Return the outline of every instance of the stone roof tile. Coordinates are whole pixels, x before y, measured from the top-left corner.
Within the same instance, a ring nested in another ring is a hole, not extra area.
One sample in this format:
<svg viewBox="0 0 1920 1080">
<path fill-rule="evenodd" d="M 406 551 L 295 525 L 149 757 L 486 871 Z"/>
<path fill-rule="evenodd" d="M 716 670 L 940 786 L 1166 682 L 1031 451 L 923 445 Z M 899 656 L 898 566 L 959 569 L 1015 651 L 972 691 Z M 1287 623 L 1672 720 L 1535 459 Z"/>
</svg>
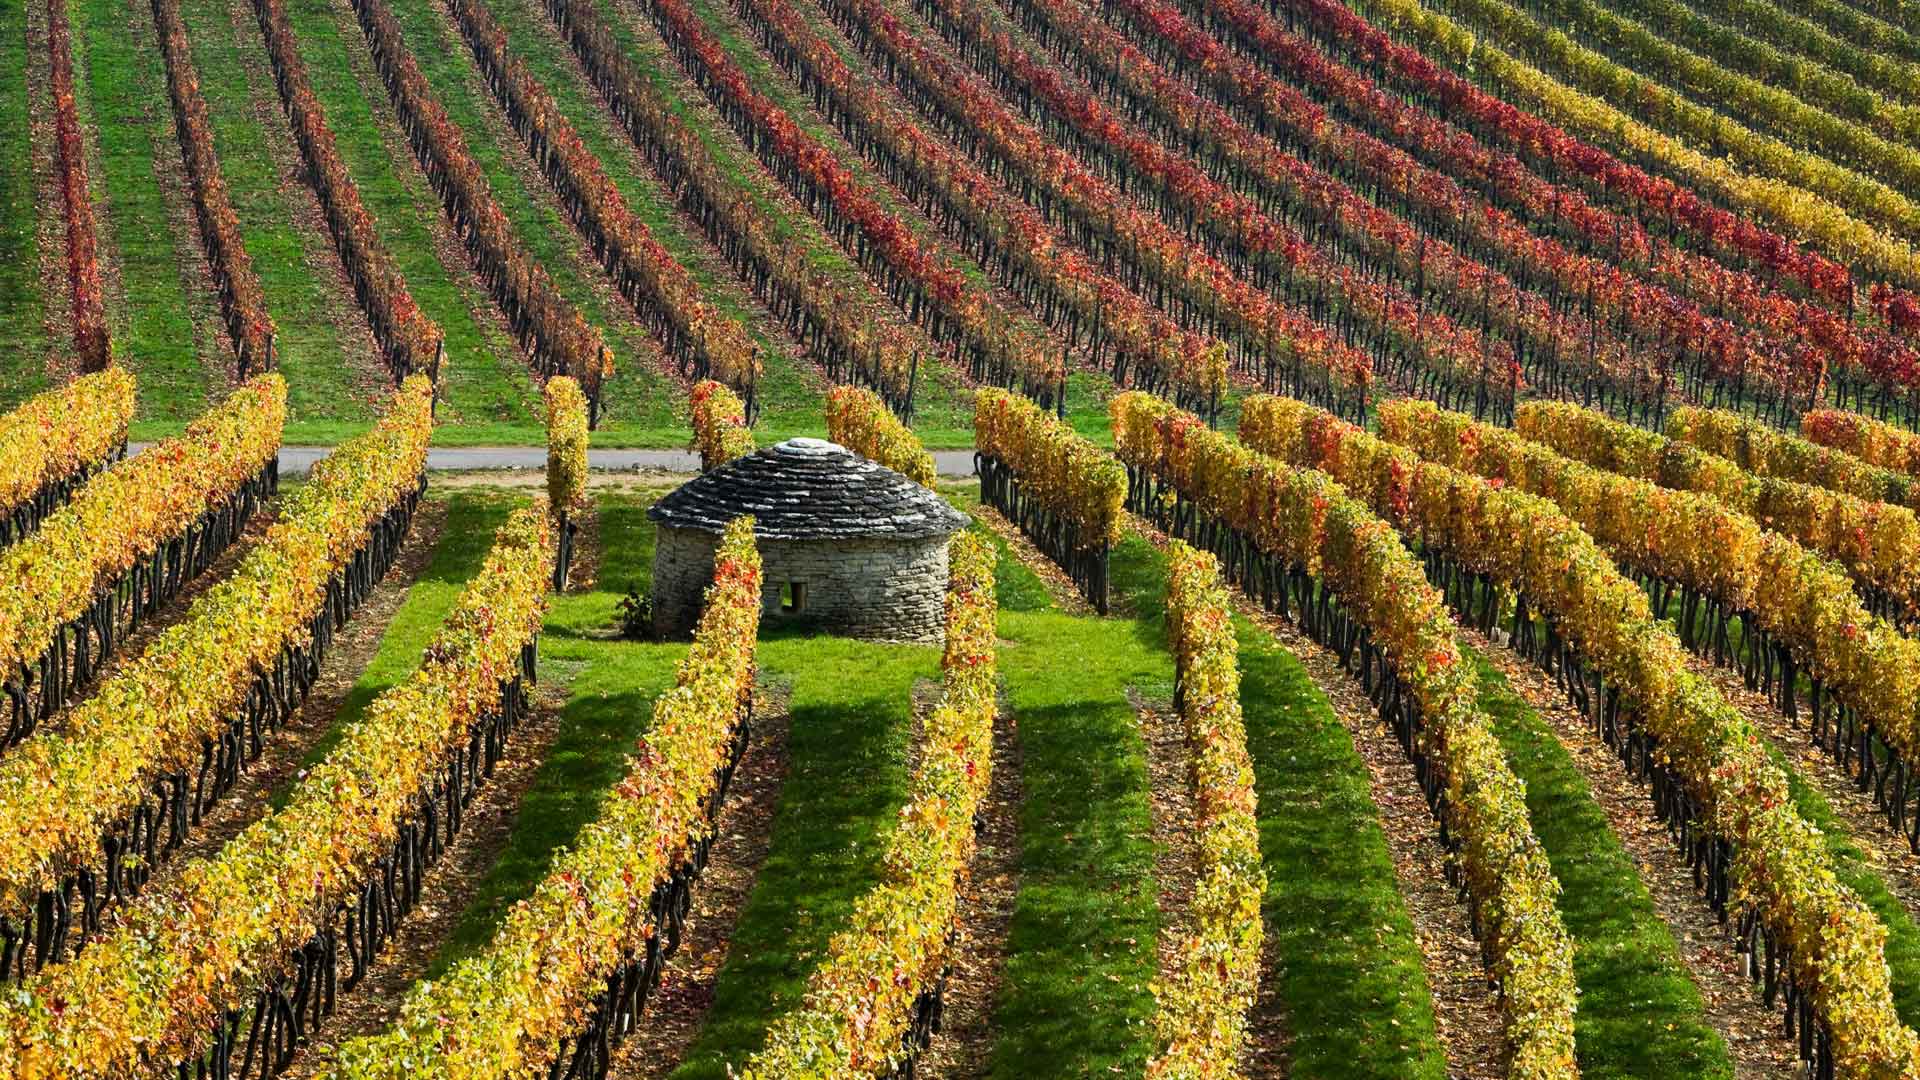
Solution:
<svg viewBox="0 0 1920 1080">
<path fill-rule="evenodd" d="M 967 518 L 932 491 L 893 471 L 822 439 L 796 438 L 742 457 L 693 480 L 661 499 L 649 511 L 649 518 L 662 525 L 719 533 L 734 516 L 754 514 L 758 539 L 773 540 L 885 538 L 908 540 L 950 535 L 966 525 Z"/>
</svg>

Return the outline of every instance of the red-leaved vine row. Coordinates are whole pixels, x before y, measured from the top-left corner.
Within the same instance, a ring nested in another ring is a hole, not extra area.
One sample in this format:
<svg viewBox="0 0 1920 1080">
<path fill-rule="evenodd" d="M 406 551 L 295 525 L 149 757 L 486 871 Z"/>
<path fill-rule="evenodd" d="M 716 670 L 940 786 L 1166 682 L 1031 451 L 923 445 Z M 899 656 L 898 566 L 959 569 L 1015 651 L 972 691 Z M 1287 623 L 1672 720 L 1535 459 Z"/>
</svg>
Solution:
<svg viewBox="0 0 1920 1080">
<path fill-rule="evenodd" d="M 357 187 L 340 156 L 320 102 L 313 91 L 282 0 L 253 0 L 253 7 L 264 38 L 281 100 L 339 255 L 388 368 L 398 383 L 419 372 L 436 384 L 445 338 L 440 328 L 418 307 L 395 260 L 378 238 L 374 218 L 362 202 Z"/>
<path fill-rule="evenodd" d="M 873 163 L 917 202 L 946 211 L 932 216 L 1048 324 L 1064 327 L 1071 346 L 1086 328 L 1096 358 L 1111 350 L 1110 367 L 1118 381 L 1132 380 L 1211 412 L 1226 379 L 1224 350 L 1211 349 L 1197 328 L 1193 312 L 1183 313 L 1181 325 L 1153 310 L 1142 298 L 1139 280 L 1122 283 L 1080 252 L 1038 212 L 886 102 L 882 86 L 856 75 L 788 4 L 741 2 L 734 5 L 744 21 L 805 89 L 813 90 L 822 110 Z"/>
<path fill-rule="evenodd" d="M 1629 207 L 1642 219 L 1663 226 L 1672 234 L 1684 228 L 1692 238 L 1745 261 L 1770 281 L 1787 278 L 1834 309 L 1854 313 L 1858 286 L 1850 268 L 1744 216 L 1726 210 L 1669 179 L 1657 177 L 1571 135 L 1549 121 L 1508 104 L 1413 49 L 1402 45 L 1338 0 L 1274 0 L 1267 7 L 1285 12 L 1290 22 L 1303 21 L 1344 52 L 1374 67 L 1397 91 L 1465 125 L 1488 142 L 1496 141 L 1549 169 L 1580 178 Z M 1866 291 L 1873 313 L 1901 335 L 1920 333 L 1920 296 L 1887 282 L 1873 282 Z"/>
<path fill-rule="evenodd" d="M 623 295 L 677 361 L 682 377 L 693 379 L 715 378 L 738 391 L 752 410 L 762 366 L 757 345 L 742 323 L 706 302 L 699 284 L 630 209 L 616 186 L 541 83 L 512 51 L 506 34 L 482 0 L 447 0 L 449 8 L 505 115 L 558 195 L 568 214 Z"/>
<path fill-rule="evenodd" d="M 591 0 L 545 0 L 546 11 L 639 151 L 686 214 L 701 227 L 734 272 L 821 364 L 832 381 L 858 381 L 875 389 L 898 415 L 911 415 L 911 388 L 925 339 L 904 324 L 862 284 L 847 282 L 815 265 L 794 221 L 765 209 L 754 197 L 743 197 L 735 179 L 623 49 L 620 39 Z"/>
<path fill-rule="evenodd" d="M 1109 265 L 1126 274 L 1125 287 L 1177 319 L 1183 330 L 1232 339 L 1238 345 L 1232 360 L 1243 374 L 1262 377 L 1270 386 L 1285 374 L 1295 389 L 1363 410 L 1374 363 L 1347 338 L 1337 337 L 1305 312 L 1275 300 L 1126 197 L 1010 111 L 985 83 L 931 51 L 882 4 L 835 2 L 821 5 L 846 35 L 944 135 L 979 163 L 967 175 L 991 174 L 1058 224 L 1096 265 Z M 829 51 L 781 0 L 735 0 L 744 17 L 775 30 L 787 49 L 810 39 L 807 55 Z M 949 185 L 960 199 L 974 193 L 972 185 Z M 931 184 L 960 166 L 956 164 L 932 173 Z"/>
<path fill-rule="evenodd" d="M 1857 325 L 1822 303 L 1800 299 L 1759 277 L 1673 243 L 1664 244 L 1638 220 L 1594 204 L 1579 190 L 1539 176 L 1519 160 L 1378 87 L 1368 76 L 1330 58 L 1311 41 L 1280 26 L 1261 5 L 1239 0 L 1102 0 L 1107 18 L 1121 24 L 1131 42 L 1174 69 L 1251 127 L 1383 200 L 1397 197 L 1404 217 L 1422 216 L 1480 258 L 1506 267 L 1526 288 L 1544 288 L 1555 307 L 1580 305 L 1645 341 L 1685 341 L 1717 389 L 1730 389 L 1737 396 L 1766 388 L 1779 397 L 1826 373 L 1835 379 L 1836 397 L 1873 387 L 1900 394 L 1920 376 L 1920 353 L 1886 327 Z M 1760 336 L 1758 342 L 1727 338 L 1722 322 L 1737 322 Z M 1560 237 L 1531 233 L 1526 223 L 1554 227 Z M 1330 103 L 1323 108 L 1294 82 Z M 1049 12 L 1071 6 L 1052 0 Z"/>
<path fill-rule="evenodd" d="M 427 179 L 440 196 L 452 224 L 523 350 L 529 355 L 542 379 L 561 374 L 574 378 L 588 398 L 590 426 L 600 419 L 602 386 L 613 371 L 613 359 L 599 332 L 553 284 L 542 266 L 519 241 L 459 131 L 439 103 L 405 43 L 400 27 L 383 0 L 355 0 L 353 6 L 375 62 L 390 92 L 401 125 Z"/>
<path fill-rule="evenodd" d="M 974 377 L 1019 388 L 1050 404 L 1059 405 L 1064 370 L 1042 330 L 1008 313 L 984 286 L 969 280 L 957 258 L 915 235 L 908 225 L 882 205 L 874 189 L 801 128 L 788 113 L 755 87 L 695 13 L 678 0 L 649 0 L 642 6 L 683 67 L 765 165 L 881 283 L 890 296 L 937 340 L 950 340 L 966 348 Z M 1155 361 L 1142 375 L 1157 382 L 1178 381 L 1176 365 L 1164 355 L 1189 356 L 1202 351 L 1196 343 L 1160 340 L 1141 359 Z M 1035 274 L 1032 280 L 1009 281 L 1029 304 L 1050 313 L 1057 302 L 1058 282 Z M 985 358 L 1004 358 L 1008 370 L 981 369 Z M 1031 294 L 1045 289 L 1044 300 Z M 791 55 L 774 58 L 791 63 Z"/>
<path fill-rule="evenodd" d="M 67 247 L 67 262 L 72 308 L 74 344 L 81 372 L 102 371 L 113 362 L 106 318 L 103 284 L 98 258 L 96 230 L 85 153 L 85 141 L 79 122 L 75 93 L 71 35 L 64 0 L 48 0 L 50 75 Z"/>
<path fill-rule="evenodd" d="M 1382 266 L 1389 282 L 1400 276 L 1420 303 L 1444 303 L 1453 319 L 1506 334 L 1529 383 L 1547 394 L 1626 399 L 1610 403 L 1616 412 L 1659 414 L 1662 383 L 1682 378 L 1691 394 L 1764 392 L 1800 399 L 1827 366 L 1854 365 L 1866 346 L 1843 319 L 1818 306 L 1805 307 L 1776 292 L 1756 298 L 1760 311 L 1776 313 L 1764 338 L 1596 256 L 1574 253 L 1373 136 L 1327 118 L 1326 111 L 1260 67 L 1222 48 L 1161 0 L 1115 0 L 1108 10 L 1151 8 L 1154 16 L 1132 42 L 1078 0 L 999 0 L 1058 62 L 1071 65 L 1094 90 L 1224 184 L 1254 197 L 1272 213 L 1296 217 L 1353 258 Z M 1304 67 L 1332 68 L 1309 43 L 1276 30 L 1289 57 Z M 979 10 L 958 0 L 922 0 L 924 7 Z M 1134 43 L 1151 49 L 1180 73 L 1163 70 Z M 1326 90 L 1336 94 L 1360 79 L 1349 76 Z M 1891 349 L 1904 351 L 1888 334 L 1880 336 Z M 1723 277 L 1733 272 L 1701 258 Z M 1189 79 L 1213 92 L 1203 98 Z M 1602 386 L 1575 385 L 1599 376 Z"/>
<path fill-rule="evenodd" d="M 151 0 L 184 164 L 193 195 L 203 243 L 241 378 L 272 367 L 275 326 L 244 241 L 215 148 L 214 137 L 177 0 Z"/>
<path fill-rule="evenodd" d="M 1180 259 L 1209 272 L 1202 296 L 1232 298 L 1241 309 L 1256 302 L 1279 307 L 1275 294 L 1339 330 L 1346 342 L 1366 349 L 1377 372 L 1402 381 L 1419 372 L 1434 384 L 1431 391 L 1474 408 L 1506 410 L 1522 382 L 1517 343 L 1470 326 L 1374 271 L 1381 254 L 1369 250 L 1353 265 L 1333 257 L 1287 219 L 1307 206 L 1301 199 L 1276 208 L 1222 186 L 1190 160 L 1141 135 L 1136 127 L 1060 77 L 1057 64 L 1032 56 L 978 7 L 921 0 L 920 12 L 979 72 L 979 79 L 951 79 L 923 108 L 942 108 L 950 123 L 979 131 L 973 100 L 1021 100 L 1039 130 L 1071 149 L 1071 155 L 1160 217 L 1160 244 L 1181 244 L 1212 256 L 1212 261 L 1196 261 L 1197 251 Z M 1088 221 L 1098 221 L 1108 194 L 1061 182 L 1050 178 L 1052 195 Z M 1419 251 L 1406 250 L 1401 278 L 1413 283 Z M 1483 324 L 1489 310 L 1477 289 L 1471 297 Z M 1036 160 L 1022 156 L 1009 160 L 1029 171 Z M 1304 219 L 1303 225 L 1318 234 L 1326 223 Z M 877 0 L 857 0 L 867 13 L 878 9 Z M 857 36 L 858 22 L 843 22 Z"/>
<path fill-rule="evenodd" d="M 1902 472 L 1920 481 L 1920 435 L 1857 414 L 1831 410 L 1820 410 L 1803 416 L 1800 433 L 1811 442 L 1850 454 L 1871 465 Z"/>
</svg>

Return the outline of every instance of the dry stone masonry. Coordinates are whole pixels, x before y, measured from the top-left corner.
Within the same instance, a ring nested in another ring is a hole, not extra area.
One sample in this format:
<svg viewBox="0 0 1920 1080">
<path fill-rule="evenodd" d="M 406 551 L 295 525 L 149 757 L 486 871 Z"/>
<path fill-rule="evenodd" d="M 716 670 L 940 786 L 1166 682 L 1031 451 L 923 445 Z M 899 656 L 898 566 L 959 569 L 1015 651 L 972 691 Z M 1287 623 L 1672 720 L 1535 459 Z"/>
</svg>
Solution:
<svg viewBox="0 0 1920 1080">
<path fill-rule="evenodd" d="M 799 438 L 742 457 L 675 490 L 648 512 L 658 526 L 653 578 L 655 630 L 663 636 L 685 636 L 696 622 L 721 532 L 732 518 L 752 513 L 764 568 L 764 601 L 768 621 L 799 620 L 832 632 L 874 640 L 938 643 L 942 634 L 949 540 L 967 519 L 931 491 L 893 471 L 822 440 Z"/>
</svg>

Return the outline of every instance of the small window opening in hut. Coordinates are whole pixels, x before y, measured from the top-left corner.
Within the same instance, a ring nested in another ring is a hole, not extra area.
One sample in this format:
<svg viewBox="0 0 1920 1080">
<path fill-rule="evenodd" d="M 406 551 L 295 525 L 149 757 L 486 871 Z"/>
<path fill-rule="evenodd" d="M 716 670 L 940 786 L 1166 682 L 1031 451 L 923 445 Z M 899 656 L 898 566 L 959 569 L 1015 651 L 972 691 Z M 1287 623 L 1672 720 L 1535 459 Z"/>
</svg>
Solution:
<svg viewBox="0 0 1920 1080">
<path fill-rule="evenodd" d="M 783 586 L 780 610 L 782 614 L 793 615 L 801 613 L 804 609 L 806 586 L 804 582 L 788 582 Z"/>
</svg>

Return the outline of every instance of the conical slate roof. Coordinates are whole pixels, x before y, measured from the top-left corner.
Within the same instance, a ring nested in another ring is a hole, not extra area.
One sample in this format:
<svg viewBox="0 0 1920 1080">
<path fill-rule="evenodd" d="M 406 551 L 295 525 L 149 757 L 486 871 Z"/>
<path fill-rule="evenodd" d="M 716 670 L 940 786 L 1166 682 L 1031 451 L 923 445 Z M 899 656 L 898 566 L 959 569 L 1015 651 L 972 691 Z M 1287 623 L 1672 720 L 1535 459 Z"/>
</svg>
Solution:
<svg viewBox="0 0 1920 1080">
<path fill-rule="evenodd" d="M 768 540 L 845 539 L 923 539 L 950 535 L 966 525 L 967 518 L 930 490 L 899 474 L 833 443 L 811 438 L 795 438 L 737 459 L 678 488 L 649 509 L 649 517 L 661 525 L 720 533 L 735 516 L 753 514 L 757 538 Z"/>
</svg>

